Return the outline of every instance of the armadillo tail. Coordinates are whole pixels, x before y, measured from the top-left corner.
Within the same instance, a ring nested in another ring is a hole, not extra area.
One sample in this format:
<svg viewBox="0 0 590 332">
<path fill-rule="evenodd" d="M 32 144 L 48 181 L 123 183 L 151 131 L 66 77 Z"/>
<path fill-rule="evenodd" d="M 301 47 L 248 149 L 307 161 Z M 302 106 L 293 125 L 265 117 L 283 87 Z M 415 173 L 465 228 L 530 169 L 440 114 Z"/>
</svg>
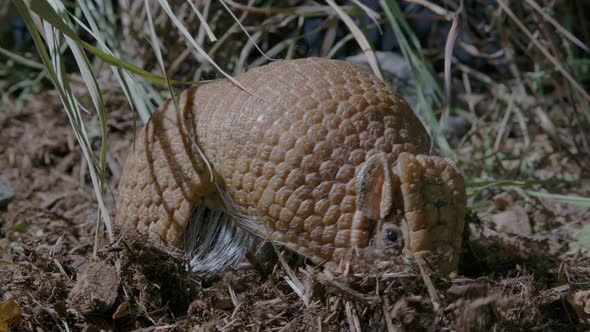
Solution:
<svg viewBox="0 0 590 332">
<path fill-rule="evenodd" d="M 246 250 L 253 250 L 258 242 L 257 238 L 239 226 L 229 213 L 223 210 L 214 210 L 204 207 L 196 207 L 192 212 L 188 226 L 182 237 L 182 242 L 186 251 L 190 256 L 190 265 L 192 270 L 197 273 L 204 275 L 212 274 L 223 270 L 228 267 L 235 266 L 244 260 Z"/>
</svg>

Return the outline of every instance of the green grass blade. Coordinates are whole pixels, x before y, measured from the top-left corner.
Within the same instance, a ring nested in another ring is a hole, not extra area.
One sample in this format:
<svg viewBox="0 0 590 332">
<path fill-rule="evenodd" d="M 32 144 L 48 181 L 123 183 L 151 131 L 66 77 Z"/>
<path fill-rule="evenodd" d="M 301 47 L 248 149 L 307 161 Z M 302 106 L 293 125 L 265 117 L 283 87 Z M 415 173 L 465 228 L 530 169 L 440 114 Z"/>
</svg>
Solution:
<svg viewBox="0 0 590 332">
<path fill-rule="evenodd" d="M 97 166 L 85 128 L 80 116 L 80 111 L 77 106 L 78 102 L 72 93 L 74 105 L 73 113 L 76 117 L 76 123 L 79 127 L 78 130 L 80 137 L 80 143 L 86 151 L 85 155 L 90 156 L 87 160 L 91 165 L 95 167 L 99 188 L 95 188 L 96 193 L 100 200 L 103 200 L 102 195 L 104 192 L 104 176 L 106 172 L 107 146 L 107 126 L 106 113 L 103 98 L 96 79 L 91 67 L 90 62 L 82 48 L 73 40 L 66 37 L 66 41 L 74 57 L 83 80 L 86 85 L 98 117 L 101 128 L 101 143 L 100 158 Z M 52 0 L 47 1 L 56 11 L 65 26 L 71 25 L 68 19 L 68 14 L 66 9 L 60 1 Z M 111 225 L 108 215 L 104 220 L 111 241 L 114 239 Z M 65 79 L 62 84 L 69 84 Z M 95 252 L 98 248 L 95 245 Z M 64 73 L 64 79 L 67 74 Z"/>
<path fill-rule="evenodd" d="M 198 18 L 202 26 L 205 30 L 207 34 L 210 41 L 213 42 L 217 41 L 217 39 L 211 28 L 201 13 L 196 7 L 195 4 L 194 5 L 192 1 L 186 1 L 191 7 Z M 225 5 L 222 0 L 221 4 L 222 3 L 225 7 Z"/>
<path fill-rule="evenodd" d="M 584 207 L 590 208 L 590 198 L 586 197 L 579 196 L 573 195 L 564 195 L 548 193 L 536 191 L 528 190 L 524 190 L 524 192 L 531 196 L 537 197 L 554 199 L 564 203 L 576 205 Z"/>
<path fill-rule="evenodd" d="M 31 10 L 41 17 L 44 20 L 48 22 L 66 36 L 70 38 L 87 50 L 100 58 L 107 63 L 130 71 L 142 77 L 143 78 L 159 84 L 165 85 L 166 81 L 163 77 L 150 73 L 132 64 L 116 58 L 104 52 L 92 45 L 80 39 L 74 31 L 60 20 L 59 15 L 51 7 L 47 1 L 39 0 L 31 0 Z M 171 83 L 176 84 L 192 84 L 195 82 L 185 81 L 179 81 L 171 80 Z"/>
<path fill-rule="evenodd" d="M 150 29 L 150 35 L 152 47 L 155 51 L 156 57 L 161 68 L 165 78 L 167 79 L 166 70 L 161 52 L 157 38 L 153 22 L 151 13 L 149 7 L 148 0 L 144 0 L 146 8 L 148 19 L 148 25 Z M 171 95 L 171 99 L 176 110 L 179 115 L 180 123 L 184 132 L 187 133 L 191 132 L 187 128 L 181 111 L 176 98 L 174 92 L 170 83 L 168 83 L 168 88 Z M 207 166 L 210 176 L 211 181 L 213 181 L 213 170 L 211 165 L 206 156 L 200 147 L 195 141 L 194 139 L 190 138 L 191 143 Z"/>
<path fill-rule="evenodd" d="M 248 91 L 245 87 L 234 78 L 223 70 L 204 50 L 196 41 L 191 34 L 181 22 L 178 18 L 173 12 L 167 0 L 158 0 L 161 6 L 172 21 L 192 47 L 196 49 L 204 58 L 207 61 L 224 76 L 243 90 Z"/>
<path fill-rule="evenodd" d="M 35 44 L 51 80 L 52 80 L 63 104 L 83 154 L 88 163 L 90 176 L 98 203 L 101 216 L 109 232 L 110 239 L 113 240 L 112 230 L 110 232 L 110 219 L 103 200 L 101 187 L 97 172 L 85 129 L 80 119 L 80 107 L 67 82 L 67 77 L 59 48 L 59 36 L 54 34 L 53 28 L 46 22 L 43 23 L 47 44 L 46 45 L 37 28 L 30 14 L 29 9 L 22 0 L 13 0 L 13 2 L 31 34 L 33 40 Z M 48 7 L 50 3 L 46 3 Z"/>
<path fill-rule="evenodd" d="M 350 16 L 344 11 L 332 0 L 326 0 L 327 3 L 334 9 L 336 13 L 342 21 L 347 27 L 353 35 L 358 44 L 360 48 L 365 54 L 368 62 L 373 72 L 379 79 L 384 80 L 374 51 L 365 36 L 362 32 L 356 25 Z"/>
<path fill-rule="evenodd" d="M 431 90 L 434 104 L 438 105 L 442 105 L 442 91 L 427 65 L 422 54 L 421 47 L 419 41 L 405 19 L 397 3 L 393 1 L 380 0 L 379 2 L 384 11 L 385 16 L 391 27 L 398 41 L 402 54 L 410 68 L 410 73 L 415 84 L 418 103 L 418 107 L 417 112 L 425 122 L 433 141 L 436 141 L 444 156 L 451 157 L 453 152 L 444 135 L 435 135 L 436 130 L 440 125 L 432 106 L 428 101 L 427 92 Z"/>
<path fill-rule="evenodd" d="M 0 47 L 0 54 L 2 54 L 7 57 L 20 64 L 31 68 L 41 70 L 45 70 L 45 68 L 42 64 L 37 62 L 33 60 L 28 59 L 25 57 Z"/>
<path fill-rule="evenodd" d="M 134 78 L 128 71 L 124 70 L 117 66 L 111 65 L 111 68 L 131 107 L 140 117 L 143 123 L 146 123 L 151 116 L 153 108 L 150 102 L 150 96 L 148 91 L 141 85 Z M 92 8 L 87 0 L 82 0 L 78 2 L 90 26 L 88 27 L 76 17 L 72 17 L 77 23 L 81 27 L 94 37 L 98 45 L 102 51 L 115 57 L 114 53 L 107 45 L 107 40 L 101 33 L 102 29 L 100 29 L 98 24 L 94 20 L 94 15 L 92 15 Z M 159 92 L 154 94 L 159 96 Z M 146 80 L 145 84 L 149 84 Z"/>
</svg>

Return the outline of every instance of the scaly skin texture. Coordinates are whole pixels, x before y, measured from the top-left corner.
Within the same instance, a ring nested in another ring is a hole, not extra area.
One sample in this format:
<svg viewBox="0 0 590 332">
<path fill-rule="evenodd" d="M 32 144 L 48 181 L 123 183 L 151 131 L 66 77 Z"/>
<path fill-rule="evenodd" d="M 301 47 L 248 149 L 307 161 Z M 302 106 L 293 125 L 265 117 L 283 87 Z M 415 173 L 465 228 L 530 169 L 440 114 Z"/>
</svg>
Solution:
<svg viewBox="0 0 590 332">
<path fill-rule="evenodd" d="M 194 207 L 228 208 L 228 204 L 246 220 L 242 224 L 258 235 L 275 241 L 315 261 L 337 261 L 358 248 L 366 248 L 379 233 L 379 220 L 396 225 L 403 233 L 403 252 L 409 259 L 420 253 L 431 253 L 448 256 L 438 266 L 444 273 L 456 269 L 463 227 L 465 196 L 462 177 L 451 164 L 438 157 L 426 155 L 430 147 L 430 139 L 421 123 L 403 99 L 386 84 L 363 69 L 345 62 L 314 58 L 276 62 L 250 71 L 236 77 L 248 92 L 226 80 L 188 89 L 176 99 L 184 121 L 183 127 L 173 103 L 168 101 L 158 110 L 140 133 L 125 165 L 119 187 L 116 218 L 118 225 L 173 244 L 181 237 Z M 387 169 L 376 167 L 377 173 L 392 172 L 390 177 L 369 175 L 362 185 L 375 182 L 380 188 L 387 179 L 383 190 L 364 189 L 360 184 L 363 166 L 373 155 L 383 159 Z M 383 197 L 393 197 L 385 215 L 379 217 L 369 211 L 371 203 Z M 195 142 L 211 165 L 213 178 L 197 148 Z"/>
</svg>

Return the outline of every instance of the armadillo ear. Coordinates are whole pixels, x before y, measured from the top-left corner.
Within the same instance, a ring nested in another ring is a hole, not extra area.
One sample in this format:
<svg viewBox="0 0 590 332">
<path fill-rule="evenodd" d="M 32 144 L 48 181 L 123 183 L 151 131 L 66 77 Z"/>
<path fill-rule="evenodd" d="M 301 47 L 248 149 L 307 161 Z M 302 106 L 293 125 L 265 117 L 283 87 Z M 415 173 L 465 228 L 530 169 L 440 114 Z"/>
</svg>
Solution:
<svg viewBox="0 0 590 332">
<path fill-rule="evenodd" d="M 385 218 L 391 211 L 393 202 L 393 188 L 391 170 L 384 153 L 377 153 L 369 158 L 361 167 L 356 179 L 356 202 L 357 206 L 364 214 L 367 218 L 376 220 Z"/>
</svg>

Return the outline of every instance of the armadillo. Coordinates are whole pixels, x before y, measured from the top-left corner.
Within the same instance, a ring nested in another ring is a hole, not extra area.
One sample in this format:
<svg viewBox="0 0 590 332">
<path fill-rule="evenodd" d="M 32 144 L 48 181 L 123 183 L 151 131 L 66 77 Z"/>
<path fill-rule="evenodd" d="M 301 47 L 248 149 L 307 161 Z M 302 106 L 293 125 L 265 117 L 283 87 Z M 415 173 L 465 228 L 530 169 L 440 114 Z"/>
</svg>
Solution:
<svg viewBox="0 0 590 332">
<path fill-rule="evenodd" d="M 279 61 L 253 69 L 236 77 L 242 88 L 228 79 L 190 88 L 162 105 L 139 133 L 125 164 L 118 190 L 116 223 L 121 229 L 132 230 L 156 240 L 171 244 L 179 243 L 196 208 L 227 211 L 236 227 L 309 258 L 316 263 L 331 266 L 363 248 L 395 248 L 404 258 L 429 257 L 429 264 L 442 273 L 456 271 L 462 238 L 466 200 L 463 177 L 452 162 L 435 155 L 429 155 L 431 141 L 423 125 L 404 100 L 388 85 L 361 67 L 342 61 L 317 58 Z"/>
</svg>

